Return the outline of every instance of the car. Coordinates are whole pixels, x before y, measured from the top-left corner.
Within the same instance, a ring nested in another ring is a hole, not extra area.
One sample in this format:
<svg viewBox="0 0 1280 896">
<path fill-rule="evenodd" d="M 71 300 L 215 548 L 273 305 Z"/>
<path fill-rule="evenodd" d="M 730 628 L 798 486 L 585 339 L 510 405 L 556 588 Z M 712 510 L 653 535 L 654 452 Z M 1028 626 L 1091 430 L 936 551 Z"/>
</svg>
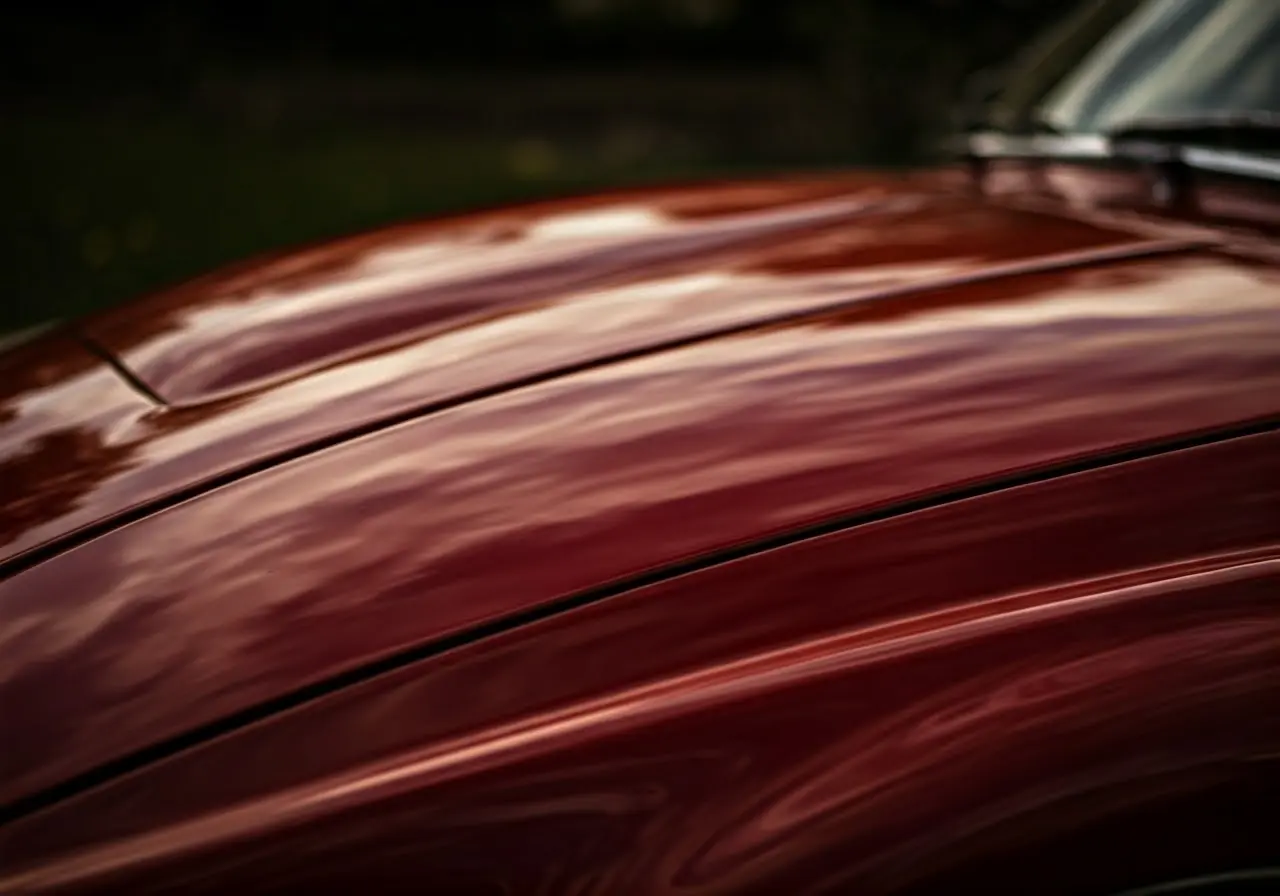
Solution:
<svg viewBox="0 0 1280 896">
<path fill-rule="evenodd" d="M 1275 892 L 1280 882 L 1280 109 L 1280 4 L 1237 0 L 1091 2 L 968 99 L 959 157 L 896 173 L 857 171 L 619 190 L 411 223 L 258 259 L 34 336 L 0 357 L 0 893 L 802 894 Z"/>
</svg>

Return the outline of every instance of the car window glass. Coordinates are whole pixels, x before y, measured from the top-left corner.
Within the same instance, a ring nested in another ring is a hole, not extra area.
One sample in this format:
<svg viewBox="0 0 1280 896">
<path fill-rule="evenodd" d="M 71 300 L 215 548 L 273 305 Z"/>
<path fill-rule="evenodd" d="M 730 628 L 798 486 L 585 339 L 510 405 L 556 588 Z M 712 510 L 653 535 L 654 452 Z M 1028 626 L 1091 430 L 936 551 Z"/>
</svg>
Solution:
<svg viewBox="0 0 1280 896">
<path fill-rule="evenodd" d="M 1280 44 L 1280 4 L 1274 0 L 1148 0 L 1085 57 L 1081 65 L 1048 95 L 1039 112 L 1042 119 L 1066 131 L 1099 132 L 1139 118 L 1188 116 L 1209 113 L 1280 111 L 1280 83 L 1277 55 Z"/>
</svg>

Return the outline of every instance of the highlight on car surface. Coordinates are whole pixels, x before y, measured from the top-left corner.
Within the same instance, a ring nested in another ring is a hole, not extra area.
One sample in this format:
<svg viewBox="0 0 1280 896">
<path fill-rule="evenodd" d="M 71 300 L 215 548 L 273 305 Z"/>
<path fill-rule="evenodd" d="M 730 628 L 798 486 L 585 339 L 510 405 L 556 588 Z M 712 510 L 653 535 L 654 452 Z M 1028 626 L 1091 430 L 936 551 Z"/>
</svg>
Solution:
<svg viewBox="0 0 1280 896">
<path fill-rule="evenodd" d="M 608 192 L 402 225 L 256 260 L 37 336 L 0 354 L 0 893 L 36 893 L 1063 894 L 1275 892 L 1280 876 L 1280 199 L 1280 3 L 1237 0 L 1094 2 L 1034 45 L 966 106 L 957 159 L 901 173 L 861 171 Z"/>
</svg>

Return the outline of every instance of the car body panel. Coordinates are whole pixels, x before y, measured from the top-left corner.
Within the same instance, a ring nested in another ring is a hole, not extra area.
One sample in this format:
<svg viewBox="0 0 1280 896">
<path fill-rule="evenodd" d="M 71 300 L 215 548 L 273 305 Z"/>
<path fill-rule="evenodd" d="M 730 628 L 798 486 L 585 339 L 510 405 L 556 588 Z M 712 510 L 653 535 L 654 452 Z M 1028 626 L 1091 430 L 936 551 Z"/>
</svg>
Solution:
<svg viewBox="0 0 1280 896">
<path fill-rule="evenodd" d="M 129 450 L 114 443 L 112 436 L 119 428 L 147 418 L 156 407 L 122 380 L 115 368 L 75 339 L 62 334 L 40 338 L 0 353 L 0 484 L 0 553 L 27 532 L 51 520 L 76 513 L 84 495 L 100 477 L 123 473 L 129 462 Z"/>
<path fill-rule="evenodd" d="M 276 466 L 133 522 L 0 581 L 4 655 L 0 704 L 23 732 L 6 750 L 3 800 L 15 802 L 159 743 L 433 640 L 453 637 L 587 590 L 831 520 L 1098 455 L 1274 420 L 1280 385 L 1280 295 L 1275 268 L 1213 253 L 1188 251 L 1146 259 L 1103 258 L 1038 273 L 1014 274 L 863 303 L 592 368 L 463 404 Z"/>
<path fill-rule="evenodd" d="M 80 325 L 81 332 L 122 361 L 172 406 L 189 406 L 253 392 L 390 348 L 466 333 L 497 321 L 539 330 L 538 352 L 552 352 L 540 319 L 573 306 L 574 316 L 555 320 L 561 335 L 583 339 L 627 326 L 658 342 L 680 336 L 689 325 L 730 325 L 763 312 L 805 307 L 804 301 L 923 280 L 1046 255 L 1134 243 L 1135 233 L 1065 218 L 995 211 L 942 191 L 926 176 L 833 175 L 828 178 L 636 191 L 522 206 L 380 231 L 267 258 L 100 315 Z M 486 371 L 493 381 L 522 377 L 531 359 L 503 357 Z M 647 308 L 672 295 L 685 299 L 678 307 Z M 786 293 L 770 305 L 761 293 Z"/>
<path fill-rule="evenodd" d="M 428 657 L 171 757 L 22 821 L 0 834 L 0 850 L 25 860 L 3 884 L 75 892 L 161 892 L 166 886 L 272 891 L 376 885 L 380 892 L 517 893 L 828 892 L 943 892 L 962 883 L 965 863 L 992 861 L 991 892 L 1023 892 L 1029 867 L 1000 861 L 1092 830 L 1091 856 L 1112 849 L 1134 882 L 1192 872 L 1209 855 L 1244 860 L 1258 850 L 1259 830 L 1167 811 L 1192 796 L 1202 808 L 1243 779 L 1255 789 L 1231 798 L 1263 809 L 1276 794 L 1275 757 L 1280 749 L 1280 620 L 1273 603 L 1280 576 L 1280 433 L 1269 432 L 1055 477 L 838 530 L 689 572 Z M 1060 851 L 1037 892 L 1072 892 L 1084 870 Z M 1141 820 L 1142 838 L 1105 841 Z M 1195 835 L 1194 851 L 1169 848 Z"/>
<path fill-rule="evenodd" d="M 411 226 L 238 269 L 75 326 L 80 336 L 115 358 L 150 393 L 169 403 L 162 414 L 146 406 L 113 414 L 83 436 L 129 462 L 84 470 L 75 502 L 54 506 L 3 533 L 0 558 L 9 570 L 36 562 L 69 544 L 238 476 L 380 427 L 592 366 L 774 322 L 933 288 L 1121 257 L 1157 254 L 1213 242 L 1212 238 L 1156 223 L 1115 222 L 987 203 L 967 195 L 939 176 L 836 177 L 830 182 L 782 181 L 624 194 L 614 201 L 538 205 L 532 211 L 479 214 L 440 225 Z M 513 220 L 526 222 L 493 249 L 508 254 L 501 277 L 466 259 L 492 247 L 467 245 L 463 237 Z M 375 332 L 389 302 L 423 316 L 416 328 L 386 339 Z M 47 484 L 31 476 L 0 500 L 38 502 Z M 257 371 L 211 392 L 208 370 Z M 615 230 L 590 236 L 603 218 Z M 541 251 L 558 257 L 548 274 Z M 542 237 L 519 237 L 541 226 Z"/>
<path fill-rule="evenodd" d="M 1231 78 L 1216 65 L 1166 66 L 1171 45 L 1207 50 L 1222 4 L 1144 3 L 1134 58 L 1091 17 L 1132 11 L 1122 0 L 1039 43 L 1015 64 L 1019 86 L 996 92 L 1005 130 L 964 136 L 960 164 L 904 173 L 862 172 L 616 191 L 417 222 L 258 259 L 37 337 L 0 357 L 0 893 L 343 892 L 477 894 L 1019 894 L 1087 896 L 1280 863 L 1280 346 L 1279 166 L 1230 119 L 1207 121 L 1192 94 Z M 1057 84 L 1078 84 L 1084 106 L 1118 104 L 1108 133 L 1043 133 Z M 1272 10 L 1268 9 L 1237 85 L 1264 103 Z M 1120 133 L 1166 104 L 1194 117 L 1135 142 Z"/>
</svg>

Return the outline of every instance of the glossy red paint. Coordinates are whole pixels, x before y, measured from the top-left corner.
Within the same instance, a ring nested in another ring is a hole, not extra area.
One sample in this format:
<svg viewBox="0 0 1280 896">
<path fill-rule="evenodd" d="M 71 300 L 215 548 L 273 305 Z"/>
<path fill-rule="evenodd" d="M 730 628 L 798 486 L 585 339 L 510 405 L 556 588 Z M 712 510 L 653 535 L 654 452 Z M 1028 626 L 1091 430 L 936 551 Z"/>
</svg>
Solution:
<svg viewBox="0 0 1280 896">
<path fill-rule="evenodd" d="M 1276 272 L 1200 255 L 1088 266 L 882 301 L 593 369 L 453 408 L 255 475 L 115 530 L 0 583 L 0 600 L 20 637 L 2 645 L 19 672 L 0 679 L 0 699 L 27 717 L 23 741 L 9 752 L 3 798 L 10 800 L 189 728 L 430 638 L 442 637 L 601 583 L 821 520 L 1052 463 L 1253 420 L 1274 411 L 1280 383 Z M 54 687 L 49 673 L 86 682 L 74 691 Z M 573 557 L 573 563 L 546 564 L 546 556 Z"/>
<path fill-rule="evenodd" d="M 8 888 L 147 891 L 176 885 L 269 890 L 359 878 L 438 892 L 810 892 L 857 883 L 858 892 L 897 892 L 955 874 L 946 852 L 973 837 L 966 863 L 1048 836 L 1036 807 L 1069 797 L 1091 819 L 1147 769 L 1161 787 L 1177 771 L 1216 800 L 1247 778 L 1274 786 L 1276 671 L 1275 565 L 1280 562 L 1280 270 L 1240 234 L 1109 207 L 1086 188 L 1076 198 L 975 196 L 939 174 L 691 187 L 548 204 L 399 229 L 248 266 L 103 317 L 23 349 L 49 371 L 0 395 L 5 574 L 0 586 L 0 727 L 7 731 L 0 799 L 17 818 L 0 833 Z M 145 387 L 137 392 L 85 347 L 114 358 Z M 74 436 L 73 464 L 46 449 L 59 432 Z"/>
<path fill-rule="evenodd" d="M 0 551 L 10 550 L 23 534 L 79 511 L 84 497 L 104 478 L 125 474 L 131 463 L 131 451 L 116 438 L 120 431 L 150 419 L 156 407 L 129 387 L 111 366 L 73 338 L 60 334 L 42 337 L 0 354 Z"/>
<path fill-rule="evenodd" d="M 3 534 L 9 560 L 203 483 L 358 432 L 601 363 L 765 324 L 920 290 L 1111 258 L 1167 252 L 1205 242 L 1154 226 L 1139 230 L 1064 218 L 1041 211 L 994 208 L 941 189 L 928 179 L 879 182 L 861 176 L 818 187 L 808 182 L 729 186 L 622 196 L 617 203 L 536 207 L 537 213 L 497 213 L 367 237 L 349 244 L 244 269 L 101 318 L 80 327 L 91 340 L 120 355 L 153 390 L 178 406 L 112 418 L 104 438 L 133 462 L 103 474 L 69 510 Z M 309 328 L 364 315 L 378 321 L 390 306 L 435 307 L 432 298 L 444 294 L 446 305 L 425 328 L 375 349 L 366 341 L 370 328 L 346 326 L 316 342 Z M 509 269 L 497 279 L 487 265 L 451 260 L 437 271 L 426 259 L 451 253 L 470 258 L 458 234 L 483 232 L 512 217 L 533 220 L 523 231 L 543 234 L 498 245 Z M 257 370 L 276 372 L 219 399 L 208 392 L 201 371 L 238 369 L 234 359 L 246 351 Z M 192 358 L 185 380 L 165 373 L 179 356 Z M 291 319 L 312 301 L 318 306 L 295 336 Z M 560 256 L 555 278 L 545 275 L 544 252 Z M 600 228 L 605 220 L 617 231 L 592 237 L 580 228 Z M 572 261 L 591 274 L 568 277 Z"/>
<path fill-rule="evenodd" d="M 25 881 L 33 885 L 94 882 L 139 892 L 169 884 L 191 864 L 215 870 L 204 886 L 313 887 L 385 864 L 432 892 L 715 892 L 743 883 L 749 892 L 809 892 L 813 866 L 842 867 L 827 852 L 850 831 L 861 850 L 844 883 L 869 894 L 956 871 L 950 866 L 1046 838 L 1064 804 L 1101 821 L 1134 768 L 1149 776 L 1126 794 L 1135 812 L 1161 805 L 1169 774 L 1195 768 L 1189 788 L 1208 787 L 1238 764 L 1263 768 L 1279 736 L 1280 665 L 1274 663 L 1280 628 L 1273 600 L 1280 574 L 1279 435 L 1244 438 L 1005 490 L 823 535 L 633 591 L 432 658 L 283 714 L 32 819 L 0 840 L 7 852 L 32 858 L 65 854 Z M 1230 828 L 1206 832 L 1215 849 L 1245 850 L 1250 839 Z M 1180 858 L 1165 849 L 1143 870 L 1178 874 Z M 239 880 L 246 849 L 276 857 L 246 869 L 268 880 Z M 1071 877 L 1060 871 L 1037 892 L 1061 892 Z M 426 837 L 419 852 L 402 855 L 392 844 Z M 509 865 L 493 856 L 527 856 Z"/>
<path fill-rule="evenodd" d="M 1280 742 L 1280 664 L 1274 663 L 1279 624 L 1272 601 L 1280 574 L 1280 480 L 1274 460 L 1280 437 L 1270 433 L 1022 486 L 834 532 L 639 589 L 437 656 L 313 703 L 100 790 L 15 828 L 1 843 L 14 856 L 75 855 L 44 870 L 45 881 L 108 880 L 131 891 L 162 867 L 179 867 L 192 853 L 281 840 L 288 855 L 325 840 L 298 835 L 350 817 L 362 843 L 386 802 L 419 794 L 451 859 L 429 849 L 415 873 L 433 891 L 442 867 L 467 868 L 468 887 L 524 892 L 642 892 L 671 892 L 699 866 L 722 865 L 705 887 L 750 875 L 752 863 L 786 865 L 777 856 L 818 851 L 839 820 L 878 844 L 864 858 L 872 869 L 905 848 L 887 818 L 935 815 L 913 838 L 927 842 L 956 808 L 920 799 L 943 782 L 974 817 L 993 812 L 1003 824 L 1038 815 L 1032 794 L 1102 812 L 1116 768 L 1250 762 L 1257 745 Z M 530 820 L 556 824 L 577 813 L 579 844 L 561 849 L 545 834 L 539 863 L 521 869 L 492 868 L 484 856 L 522 852 Z M 1263 740 L 1205 756 L 1203 740 L 1171 737 L 1169 727 L 1202 725 L 1207 717 Z M 786 742 L 751 732 L 750 714 L 779 718 L 759 703 L 790 701 Z M 276 885 L 313 886 L 343 869 L 291 864 Z M 582 749 L 585 772 L 552 774 L 530 770 Z M 1031 768 L 1003 768 L 1028 742 L 1057 736 L 1061 746 L 1020 760 Z M 698 852 L 716 841 L 741 853 L 715 861 Z M 720 731 L 698 725 L 707 712 L 738 718 Z M 972 776 L 1010 782 L 1006 786 L 960 787 Z M 762 839 L 771 861 L 737 841 Z M 468 834 L 468 820 L 485 811 L 494 818 Z M 623 772 L 619 743 L 639 766 Z M 974 820 L 973 837 L 1001 846 Z M 867 893 L 877 874 L 867 872 L 857 883 Z M 834 685 L 848 675 L 874 684 Z M 794 699 L 824 689 L 828 698 Z"/>
</svg>

